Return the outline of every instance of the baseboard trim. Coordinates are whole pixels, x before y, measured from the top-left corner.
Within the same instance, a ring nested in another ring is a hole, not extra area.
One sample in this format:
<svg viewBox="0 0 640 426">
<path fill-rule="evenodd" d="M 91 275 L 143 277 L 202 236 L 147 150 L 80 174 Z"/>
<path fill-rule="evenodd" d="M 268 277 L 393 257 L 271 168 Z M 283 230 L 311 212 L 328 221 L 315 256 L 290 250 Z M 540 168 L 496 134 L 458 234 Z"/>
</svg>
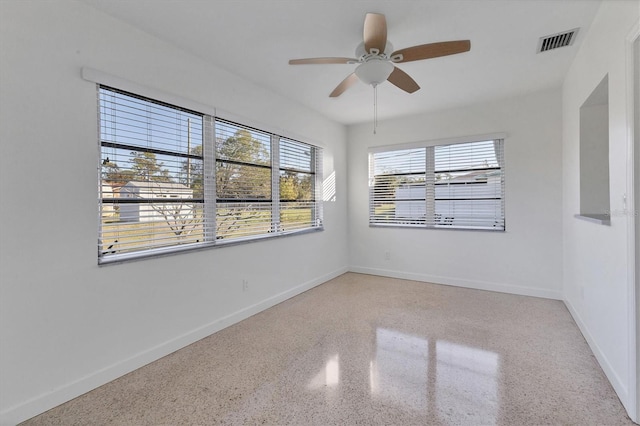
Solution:
<svg viewBox="0 0 640 426">
<path fill-rule="evenodd" d="M 528 287 L 474 280 L 470 280 L 457 278 L 440 276 L 427 274 L 406 272 L 394 270 L 383 269 L 355 266 L 351 266 L 348 271 L 366 274 L 418 281 L 424 282 L 483 290 L 544 298 L 558 300 L 562 300 L 562 294 L 559 292 Z"/>
<path fill-rule="evenodd" d="M 344 267 L 306 282 L 228 315 L 211 322 L 163 343 L 99 370 L 73 382 L 64 385 L 0 412 L 0 425 L 7 426 L 14 425 L 37 415 L 90 391 L 113 380 L 189 345 L 229 326 L 234 324 L 312 288 L 348 272 L 348 268 Z"/>
<path fill-rule="evenodd" d="M 629 404 L 635 404 L 635 401 L 629 401 L 629 393 L 628 389 L 612 367 L 607 358 L 589 331 L 583 320 L 577 311 L 567 299 L 563 299 L 564 303 L 577 325 L 592 351 L 598 362 L 622 403 L 629 413 Z"/>
</svg>

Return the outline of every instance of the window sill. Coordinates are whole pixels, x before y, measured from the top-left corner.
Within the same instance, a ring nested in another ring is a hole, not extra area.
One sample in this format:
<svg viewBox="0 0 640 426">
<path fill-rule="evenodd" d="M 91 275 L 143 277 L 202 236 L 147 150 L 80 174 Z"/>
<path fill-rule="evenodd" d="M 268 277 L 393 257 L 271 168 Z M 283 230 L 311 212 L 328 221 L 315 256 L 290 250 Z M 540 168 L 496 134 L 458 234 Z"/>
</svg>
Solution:
<svg viewBox="0 0 640 426">
<path fill-rule="evenodd" d="M 506 228 L 486 227 L 468 227 L 458 226 L 442 225 L 428 226 L 424 224 L 394 224 L 374 223 L 370 223 L 369 226 L 371 228 L 393 228 L 416 229 L 444 230 L 465 231 L 497 232 L 506 232 Z"/>
<path fill-rule="evenodd" d="M 598 224 L 610 226 L 611 222 L 610 215 L 604 214 L 575 214 L 574 217 L 579 219 Z"/>
<path fill-rule="evenodd" d="M 324 231 L 324 226 L 315 227 L 289 231 L 280 232 L 276 234 L 268 234 L 246 238 L 242 238 L 227 240 L 217 240 L 214 242 L 192 244 L 188 246 L 174 246 L 116 255 L 98 258 L 98 266 L 104 266 L 124 263 L 185 253 L 210 249 L 215 249 L 267 240 L 283 238 L 287 237 Z"/>
</svg>

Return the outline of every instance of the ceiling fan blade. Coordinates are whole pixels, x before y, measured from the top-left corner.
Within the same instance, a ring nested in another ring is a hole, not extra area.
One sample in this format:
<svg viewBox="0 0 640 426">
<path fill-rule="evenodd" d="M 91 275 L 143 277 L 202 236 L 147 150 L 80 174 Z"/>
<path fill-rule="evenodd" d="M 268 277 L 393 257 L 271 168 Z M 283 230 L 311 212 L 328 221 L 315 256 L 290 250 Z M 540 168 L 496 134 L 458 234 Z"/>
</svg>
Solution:
<svg viewBox="0 0 640 426">
<path fill-rule="evenodd" d="M 396 67 L 394 69 L 387 79 L 389 82 L 401 89 L 409 93 L 413 93 L 421 88 L 419 86 L 407 73 Z"/>
<path fill-rule="evenodd" d="M 352 73 L 348 76 L 331 92 L 330 97 L 337 97 L 339 96 L 358 81 L 358 78 L 355 73 Z"/>
<path fill-rule="evenodd" d="M 440 42 L 420 45 L 399 50 L 392 53 L 390 57 L 393 61 L 394 56 L 398 55 L 402 55 L 402 59 L 393 62 L 399 63 L 427 59 L 444 56 L 466 52 L 470 50 L 470 40 L 459 40 L 455 41 Z"/>
<path fill-rule="evenodd" d="M 315 64 L 346 64 L 351 62 L 355 63 L 359 61 L 355 58 L 333 57 L 324 57 L 320 58 L 315 58 L 293 59 L 288 61 L 290 65 Z"/>
<path fill-rule="evenodd" d="M 367 53 L 371 53 L 372 48 L 378 49 L 379 53 L 383 53 L 385 49 L 387 41 L 387 27 L 385 15 L 374 13 L 367 13 L 365 17 L 364 26 L 363 37 L 365 48 Z"/>
</svg>

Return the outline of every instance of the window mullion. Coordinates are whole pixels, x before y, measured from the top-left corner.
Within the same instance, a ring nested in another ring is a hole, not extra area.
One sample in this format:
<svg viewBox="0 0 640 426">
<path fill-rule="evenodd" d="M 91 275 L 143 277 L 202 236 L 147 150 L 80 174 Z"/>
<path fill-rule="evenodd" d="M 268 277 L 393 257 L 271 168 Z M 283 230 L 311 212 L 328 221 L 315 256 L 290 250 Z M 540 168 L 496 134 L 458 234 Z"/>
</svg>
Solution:
<svg viewBox="0 0 640 426">
<path fill-rule="evenodd" d="M 279 169 L 280 163 L 280 152 L 279 147 L 280 141 L 280 137 L 272 134 L 271 137 L 271 177 L 272 183 L 271 187 L 272 191 L 272 218 L 271 233 L 279 233 L 281 229 L 280 212 L 280 173 Z"/>
<path fill-rule="evenodd" d="M 318 149 L 314 149 L 311 151 L 312 155 L 312 169 L 314 180 L 314 192 L 313 215 L 312 217 L 315 223 L 315 226 L 322 226 L 323 210 L 323 195 L 322 193 L 323 183 L 321 178 L 323 165 L 322 162 L 322 155 L 319 155 Z"/>
<path fill-rule="evenodd" d="M 502 229 L 506 229 L 505 216 L 504 214 L 505 210 L 505 180 L 504 157 L 504 139 L 497 139 L 494 143 L 494 148 L 495 150 L 500 172 L 500 191 L 501 215 L 500 219 L 501 221 L 500 225 Z"/>
<path fill-rule="evenodd" d="M 204 125 L 203 134 L 204 178 L 204 224 L 205 242 L 216 242 L 216 201 L 215 152 L 215 118 L 206 114 L 203 118 Z"/>
<path fill-rule="evenodd" d="M 376 221 L 375 212 L 376 197 L 375 188 L 376 177 L 375 174 L 375 156 L 373 153 L 369 153 L 368 156 L 369 174 L 368 172 L 369 180 L 369 220 L 370 224 Z"/>
<path fill-rule="evenodd" d="M 433 227 L 435 224 L 435 162 L 434 147 L 430 146 L 425 149 L 426 160 L 425 181 L 425 196 L 426 208 L 425 223 L 427 227 Z"/>
</svg>

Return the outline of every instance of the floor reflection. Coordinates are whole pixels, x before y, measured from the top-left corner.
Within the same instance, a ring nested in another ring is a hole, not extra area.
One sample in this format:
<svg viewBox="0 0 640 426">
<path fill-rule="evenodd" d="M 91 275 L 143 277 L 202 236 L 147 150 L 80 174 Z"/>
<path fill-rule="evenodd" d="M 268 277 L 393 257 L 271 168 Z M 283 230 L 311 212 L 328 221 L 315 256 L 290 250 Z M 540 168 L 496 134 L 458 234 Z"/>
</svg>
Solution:
<svg viewBox="0 0 640 426">
<path fill-rule="evenodd" d="M 439 340 L 436 345 L 437 370 L 436 374 L 435 389 L 436 406 L 439 414 L 444 414 L 450 419 L 469 421 L 468 416 L 472 413 L 473 417 L 485 423 L 495 424 L 497 419 L 498 403 L 498 395 L 497 380 L 499 356 L 492 352 L 445 341 Z"/>
<path fill-rule="evenodd" d="M 329 387 L 336 387 L 340 381 L 340 374 L 339 355 L 337 354 L 328 359 L 323 369 L 316 374 L 308 384 L 308 388 L 312 390 L 322 388 L 326 386 Z"/>
<path fill-rule="evenodd" d="M 375 355 L 369 366 L 370 391 L 372 398 L 395 404 L 404 408 L 436 414 L 445 421 L 463 422 L 476 421 L 483 423 L 495 423 L 497 419 L 498 403 L 498 387 L 499 355 L 493 352 L 443 340 L 421 338 L 393 330 L 380 328 L 376 332 L 376 342 Z"/>
<path fill-rule="evenodd" d="M 375 357 L 370 364 L 370 387 L 372 396 L 381 398 L 385 400 L 418 409 L 423 408 L 427 396 L 428 360 L 429 349 L 427 340 L 392 330 L 384 329 L 377 329 L 376 334 L 376 352 Z"/>
</svg>

